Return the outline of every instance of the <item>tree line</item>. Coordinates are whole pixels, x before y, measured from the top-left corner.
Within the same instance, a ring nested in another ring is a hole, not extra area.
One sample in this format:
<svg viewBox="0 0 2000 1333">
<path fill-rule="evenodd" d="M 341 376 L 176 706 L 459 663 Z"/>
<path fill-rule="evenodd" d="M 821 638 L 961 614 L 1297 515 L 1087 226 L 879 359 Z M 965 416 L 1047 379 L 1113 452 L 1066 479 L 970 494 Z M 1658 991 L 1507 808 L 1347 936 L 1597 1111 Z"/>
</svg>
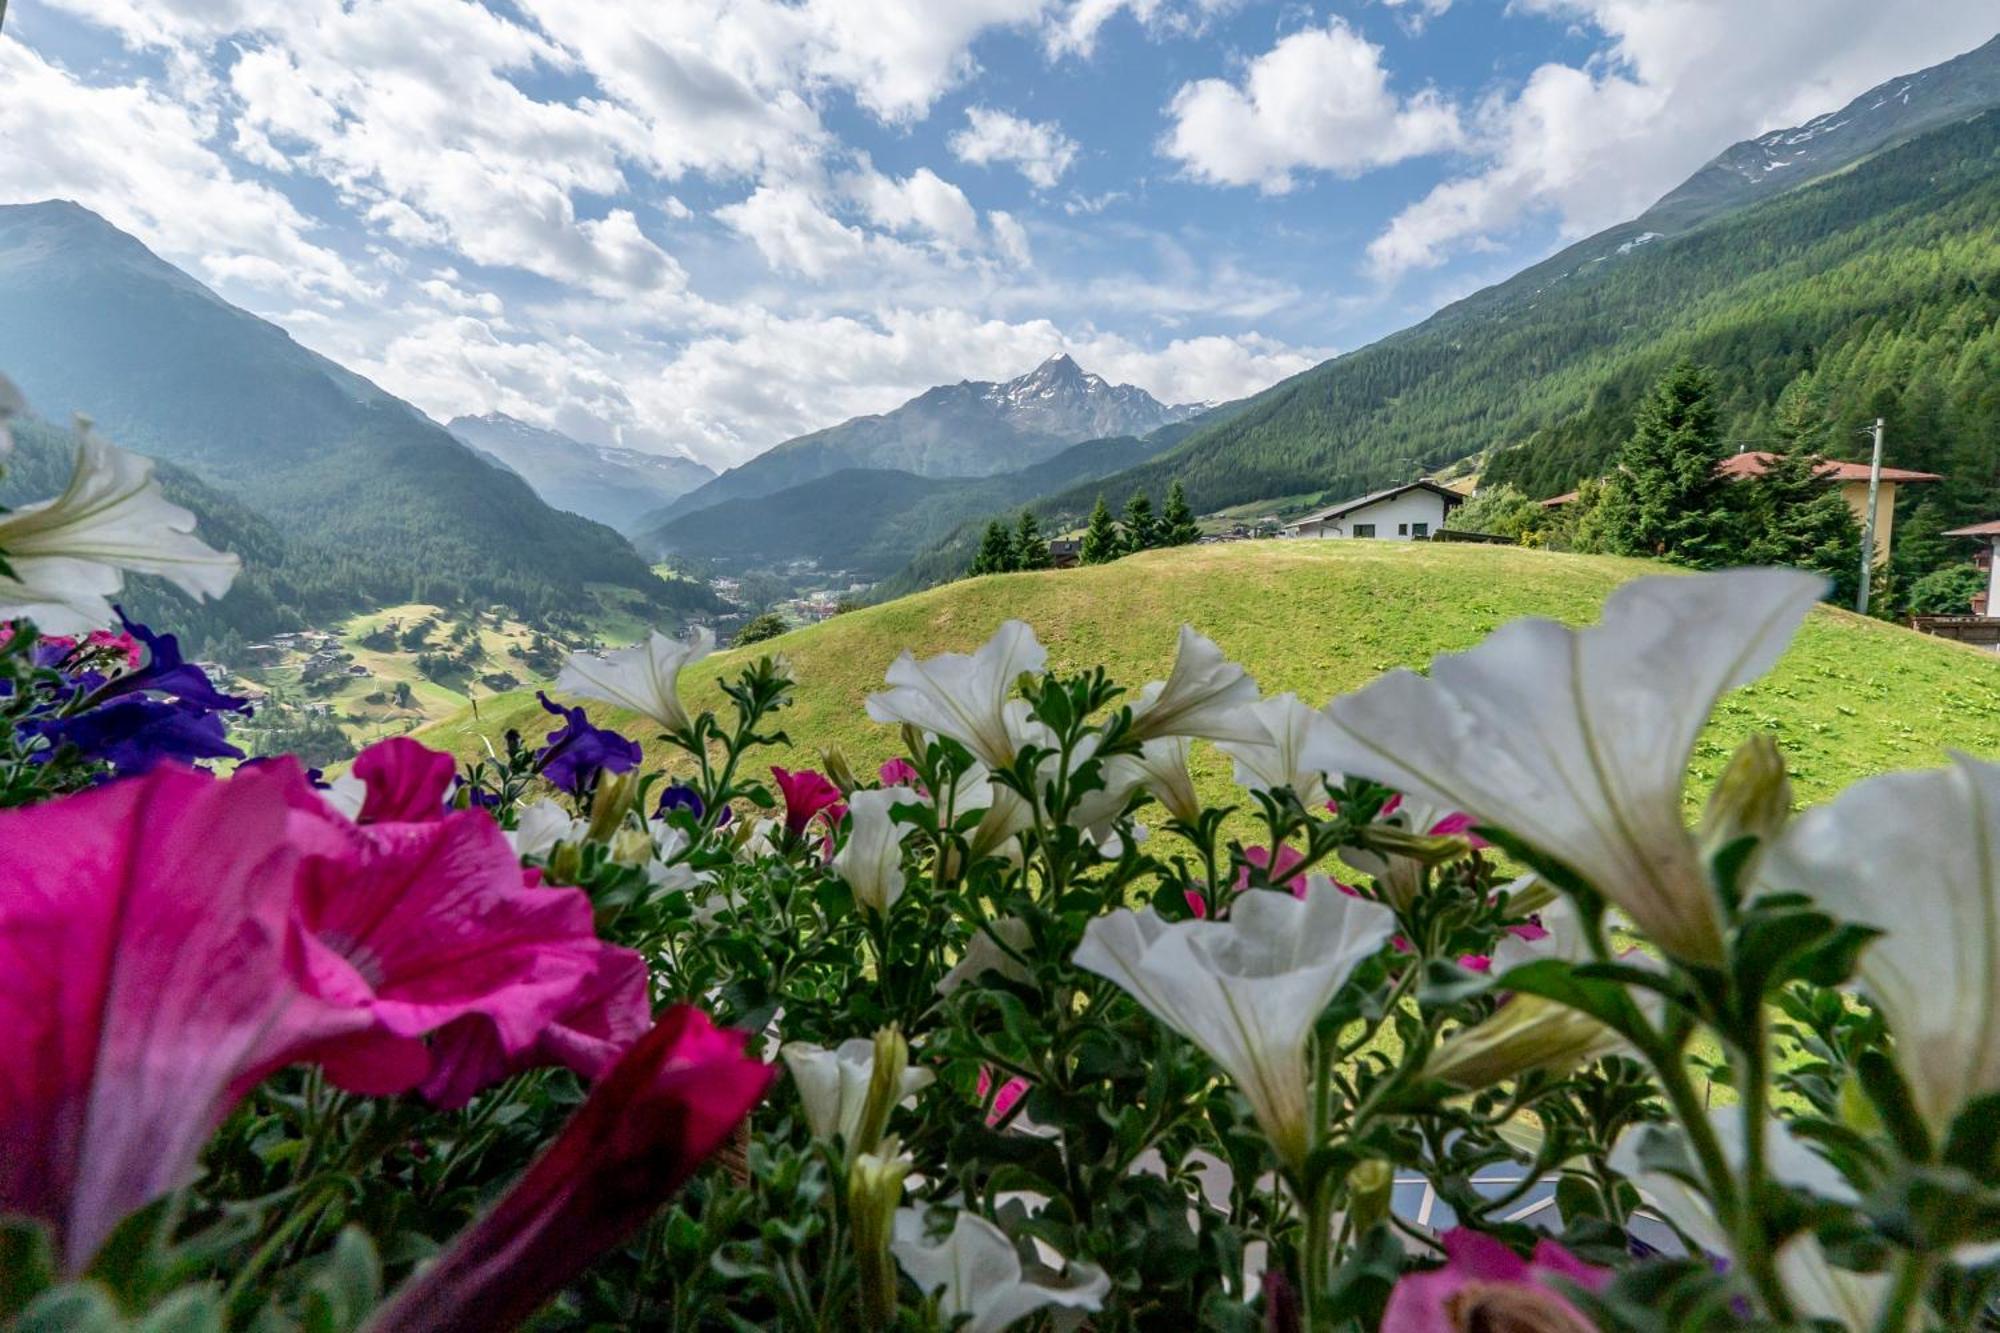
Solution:
<svg viewBox="0 0 2000 1333">
<path fill-rule="evenodd" d="M 1171 485 L 1164 510 L 1156 516 L 1151 499 L 1144 491 L 1135 491 L 1127 500 L 1120 518 L 1115 518 L 1103 497 L 1099 496 L 1090 515 L 1078 554 L 1080 564 L 1101 564 L 1144 550 L 1192 544 L 1200 537 L 1198 522 L 1178 479 Z M 1052 568 L 1051 549 L 1032 510 L 1023 509 L 1012 524 L 997 518 L 989 522 L 968 571 L 970 576 Z"/>
<path fill-rule="evenodd" d="M 1478 494 L 1452 514 L 1449 526 L 1556 549 L 1658 558 L 1697 568 L 1780 564 L 1826 575 L 1830 601 L 1852 604 L 1859 588 L 1863 531 L 1839 486 L 1817 474 L 1833 450 L 1837 422 L 1820 375 L 1803 371 L 1784 387 L 1765 417 L 1770 434 L 1759 442 L 1771 457 L 1761 476 L 1734 480 L 1720 468 L 1734 451 L 1725 436 L 1715 374 L 1685 358 L 1667 371 L 1639 402 L 1626 435 L 1605 475 L 1580 482 L 1574 499 L 1555 509 L 1545 508 L 1510 480 L 1484 481 Z M 1929 566 L 1911 574 L 1901 535 L 1889 567 L 1877 571 L 1870 604 L 1883 613 L 1963 613 L 1979 580 L 1963 546 L 1954 560 L 1921 554 Z"/>
</svg>

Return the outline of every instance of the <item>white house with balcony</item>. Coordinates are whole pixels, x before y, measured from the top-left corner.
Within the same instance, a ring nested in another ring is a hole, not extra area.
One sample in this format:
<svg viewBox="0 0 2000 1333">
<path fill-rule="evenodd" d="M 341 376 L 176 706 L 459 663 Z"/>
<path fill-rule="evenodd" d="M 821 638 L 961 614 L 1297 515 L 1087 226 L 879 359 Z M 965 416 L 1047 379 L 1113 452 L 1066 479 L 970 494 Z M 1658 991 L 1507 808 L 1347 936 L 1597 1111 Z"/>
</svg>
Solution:
<svg viewBox="0 0 2000 1333">
<path fill-rule="evenodd" d="M 1283 528 L 1283 536 L 1295 538 L 1349 538 L 1400 541 L 1427 540 L 1442 528 L 1450 510 L 1466 498 L 1442 484 L 1425 479 L 1365 495 L 1304 516 Z"/>
</svg>

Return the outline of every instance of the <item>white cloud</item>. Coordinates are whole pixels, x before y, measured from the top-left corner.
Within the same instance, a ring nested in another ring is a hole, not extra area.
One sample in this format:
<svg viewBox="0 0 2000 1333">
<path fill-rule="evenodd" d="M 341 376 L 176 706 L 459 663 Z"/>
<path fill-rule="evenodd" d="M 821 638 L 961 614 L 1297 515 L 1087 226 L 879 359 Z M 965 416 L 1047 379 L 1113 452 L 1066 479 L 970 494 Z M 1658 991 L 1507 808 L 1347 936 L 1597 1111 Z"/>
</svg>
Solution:
<svg viewBox="0 0 2000 1333">
<path fill-rule="evenodd" d="M 857 192 L 870 218 L 878 225 L 893 231 L 919 230 L 957 249 L 971 249 L 979 244 L 978 214 L 962 190 L 925 166 L 899 181 L 877 172 L 869 172 L 857 183 Z"/>
<path fill-rule="evenodd" d="M 1014 164 L 1031 183 L 1043 189 L 1054 187 L 1076 159 L 1078 145 L 1054 122 L 1033 122 L 984 105 L 967 108 L 967 125 L 950 136 L 949 148 L 960 160 L 980 166 L 997 162 Z"/>
<path fill-rule="evenodd" d="M 1032 265 L 1032 253 L 1026 229 L 1011 213 L 994 209 L 987 217 L 996 249 L 1007 262 L 1018 268 L 1025 268 Z"/>
<path fill-rule="evenodd" d="M 337 300 L 366 294 L 368 289 L 336 251 L 307 239 L 314 226 L 281 192 L 238 176 L 205 142 L 208 129 L 196 113 L 145 83 L 108 87 L 89 86 L 8 36 L 0 36 L 0 87 L 7 89 L 5 114 L 0 114 L 0 203 L 72 198 L 167 254 L 194 261 L 209 280 L 257 287 L 290 300 Z"/>
<path fill-rule="evenodd" d="M 1145 29 L 1153 34 L 1185 36 L 1200 33 L 1214 16 L 1236 8 L 1243 0 L 1074 0 L 1067 9 L 1051 17 L 1044 32 L 1044 44 L 1051 55 L 1092 56 L 1101 30 L 1120 13 L 1128 12 Z"/>
<path fill-rule="evenodd" d="M 1351 176 L 1368 169 L 1456 147 L 1463 140 L 1456 107 L 1429 89 L 1404 98 L 1391 91 L 1380 47 L 1367 41 L 1344 21 L 1334 17 L 1326 26 L 1291 33 L 1249 64 L 1240 86 L 1213 77 L 1182 86 L 1168 109 L 1173 121 L 1161 147 L 1195 178 L 1225 185 L 1255 185 L 1267 193 L 1282 193 L 1294 187 L 1294 172 L 1305 168 Z"/>
<path fill-rule="evenodd" d="M 1384 279 L 1443 262 L 1458 248 L 1479 245 L 1534 215 L 1554 215 L 1564 238 L 1581 236 L 1638 213 L 1729 144 L 1836 108 L 1879 82 L 1944 60 L 1991 37 L 1995 20 L 1990 0 L 1762 0 L 1752 33 L 1736 0 L 1516 0 L 1518 7 L 1594 29 L 1609 39 L 1604 53 L 1581 68 L 1551 62 L 1534 71 L 1517 94 L 1489 102 L 1477 120 L 1483 163 L 1476 171 L 1444 182 L 1399 214 L 1369 248 L 1370 266 Z"/>
</svg>

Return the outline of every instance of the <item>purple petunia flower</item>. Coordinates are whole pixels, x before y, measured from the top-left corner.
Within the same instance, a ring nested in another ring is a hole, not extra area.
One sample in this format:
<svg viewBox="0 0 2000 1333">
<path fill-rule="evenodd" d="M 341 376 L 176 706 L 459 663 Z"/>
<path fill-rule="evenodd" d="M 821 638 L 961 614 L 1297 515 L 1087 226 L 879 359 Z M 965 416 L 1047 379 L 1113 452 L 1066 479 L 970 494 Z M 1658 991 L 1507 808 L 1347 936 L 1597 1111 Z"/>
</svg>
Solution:
<svg viewBox="0 0 2000 1333">
<path fill-rule="evenodd" d="M 548 734 L 547 742 L 537 755 L 537 769 L 550 782 L 573 796 L 580 796 L 601 772 L 622 773 L 636 767 L 644 756 L 640 745 L 614 732 L 591 724 L 583 707 L 565 708 L 551 700 L 543 691 L 536 694 L 544 710 L 565 720 L 564 726 Z"/>
<path fill-rule="evenodd" d="M 223 719 L 212 710 L 179 701 L 127 696 L 70 717 L 26 723 L 24 729 L 45 737 L 55 750 L 69 744 L 89 758 L 109 763 L 121 776 L 143 773 L 163 762 L 191 763 L 204 758 L 244 758 L 244 752 L 227 741 Z"/>
</svg>

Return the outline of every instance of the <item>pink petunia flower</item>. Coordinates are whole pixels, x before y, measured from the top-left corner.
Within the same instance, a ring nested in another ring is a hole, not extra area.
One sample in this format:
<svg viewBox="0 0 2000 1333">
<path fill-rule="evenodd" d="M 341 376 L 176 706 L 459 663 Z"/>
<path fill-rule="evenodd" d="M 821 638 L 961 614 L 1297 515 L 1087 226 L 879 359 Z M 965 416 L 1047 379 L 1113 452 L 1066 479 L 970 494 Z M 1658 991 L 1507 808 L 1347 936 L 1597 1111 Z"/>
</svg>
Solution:
<svg viewBox="0 0 2000 1333">
<path fill-rule="evenodd" d="M 1473 1333 L 1477 1330 L 1511 1328 L 1544 1330 L 1548 1333 L 1597 1333 L 1596 1328 L 1563 1294 L 1558 1278 L 1595 1293 L 1612 1279 L 1612 1271 L 1581 1262 L 1550 1239 L 1539 1241 L 1531 1259 L 1523 1259 L 1496 1239 L 1463 1227 L 1447 1231 L 1442 1238 L 1448 1261 L 1439 1269 L 1405 1275 L 1393 1290 L 1381 1324 L 1381 1333 Z"/>
<path fill-rule="evenodd" d="M 352 773 L 364 783 L 368 792 L 356 822 L 427 822 L 443 818 L 447 808 L 446 799 L 456 768 L 451 754 L 435 751 L 408 737 L 395 737 L 376 742 L 361 751 L 352 764 Z"/>
<path fill-rule="evenodd" d="M 472 1070 L 495 1077 L 539 1062 L 534 1052 L 552 1050 L 550 1028 L 571 1021 L 607 1042 L 632 1039 L 646 1024 L 633 1018 L 646 1003 L 645 970 L 637 955 L 598 940 L 589 899 L 577 889 L 542 887 L 523 870 L 497 824 L 482 811 L 455 811 L 425 822 L 350 825 L 316 799 L 294 810 L 292 833 L 307 854 L 300 867 L 294 899 L 296 970 L 305 988 L 325 1005 L 368 1015 L 367 1031 L 322 1045 L 313 1052 L 336 1085 L 371 1094 L 401 1091 L 426 1080 L 455 1105 L 475 1091 Z M 434 1075 L 423 1037 L 448 1026 L 453 1030 L 439 1052 L 449 1065 Z M 578 1058 L 587 1074 L 607 1063 L 602 1054 Z M 604 991 L 614 978 L 626 993 L 614 1001 Z"/>
<path fill-rule="evenodd" d="M 1029 1091 L 1031 1085 L 1025 1077 L 1015 1076 L 1009 1078 L 999 1086 L 997 1093 L 993 1091 L 993 1082 L 990 1070 L 982 1067 L 978 1073 L 977 1094 L 983 1103 L 992 1093 L 992 1103 L 984 1121 L 989 1128 L 997 1126 Z"/>
<path fill-rule="evenodd" d="M 677 1005 L 611 1069 L 549 1148 L 483 1218 L 458 1236 L 442 1256 L 405 1286 L 371 1322 L 373 1333 L 446 1333 L 447 1329 L 516 1327 L 606 1251 L 639 1228 L 730 1135 L 764 1093 L 775 1070 L 744 1053 L 748 1034 L 715 1028 L 701 1011 Z"/>
<path fill-rule="evenodd" d="M 878 770 L 879 783 L 885 787 L 907 786 L 923 792 L 920 776 L 914 764 L 906 758 L 898 756 L 883 763 Z"/>
<path fill-rule="evenodd" d="M 510 1055 L 501 1043 L 497 1026 L 478 1013 L 457 1019 L 437 1032 L 431 1042 L 431 1071 L 419 1089 L 427 1100 L 444 1109 L 460 1109 L 478 1092 L 514 1074 L 537 1067 L 560 1065 L 591 1081 L 601 1077 L 652 1024 L 648 972 L 643 959 L 634 952 L 607 946 L 601 950 L 594 972 L 575 988 L 570 1006 L 551 1021 L 525 1050 Z"/>
<path fill-rule="evenodd" d="M 1288 845 L 1282 845 L 1277 849 L 1276 868 L 1272 867 L 1272 853 L 1268 848 L 1256 847 L 1245 849 L 1244 856 L 1247 861 L 1265 872 L 1265 877 L 1271 884 L 1289 889 L 1296 898 L 1304 899 L 1307 891 L 1307 879 L 1303 874 L 1286 878 L 1291 869 L 1302 863 L 1305 859 L 1302 853 Z M 1247 866 L 1239 870 L 1235 886 L 1237 892 L 1242 892 L 1250 888 L 1250 872 Z"/>
<path fill-rule="evenodd" d="M 824 775 L 810 770 L 790 771 L 774 766 L 772 772 L 785 803 L 785 821 L 788 834 L 794 839 L 801 837 L 814 819 L 823 816 L 829 826 L 837 823 L 846 810 L 839 789 Z"/>
<path fill-rule="evenodd" d="M 33 807 L 0 813 L 0 843 L 9 849 L 0 906 L 0 1106 L 0 1211 L 27 1214 L 50 1224 L 66 1273 L 79 1272 L 123 1216 L 186 1182 L 209 1135 L 244 1093 L 306 1043 L 366 1024 L 313 1006 L 292 982 L 285 963 L 285 942 L 298 856 L 286 834 L 291 810 L 314 797 L 294 764 L 283 762 L 245 770 L 226 782 L 173 766 Z"/>
</svg>

